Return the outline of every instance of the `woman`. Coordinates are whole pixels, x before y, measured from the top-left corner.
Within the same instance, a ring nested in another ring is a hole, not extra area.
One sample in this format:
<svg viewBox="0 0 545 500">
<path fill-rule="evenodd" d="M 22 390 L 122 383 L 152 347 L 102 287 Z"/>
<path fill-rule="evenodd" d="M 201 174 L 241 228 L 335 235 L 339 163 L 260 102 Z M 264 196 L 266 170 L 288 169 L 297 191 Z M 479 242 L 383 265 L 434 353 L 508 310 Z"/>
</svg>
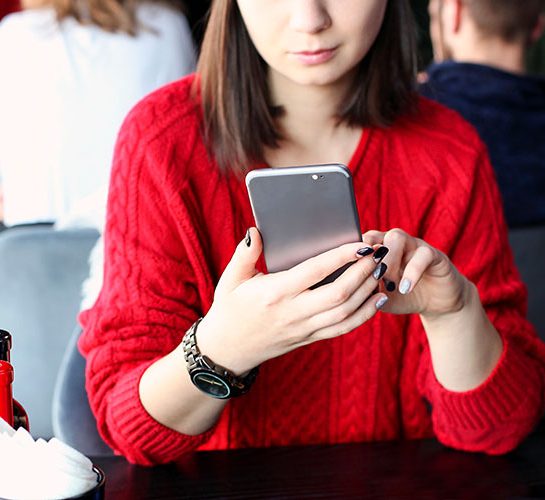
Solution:
<svg viewBox="0 0 545 500">
<path fill-rule="evenodd" d="M 180 11 L 164 2 L 108 0 L 23 0 L 22 6 L 24 10 L 6 17 L 0 24 L 0 136 L 0 164 L 1 184 L 4 197 L 4 221 L 7 226 L 44 222 L 53 222 L 72 217 L 84 200 L 108 183 L 115 139 L 123 119 L 134 104 L 148 93 L 193 71 L 195 59 L 193 42 L 186 19 Z M 104 208 L 97 206 L 96 211 L 103 212 Z"/>
<path fill-rule="evenodd" d="M 413 94 L 414 62 L 408 2 L 380 0 L 220 1 L 214 1 L 196 76 L 173 84 L 145 99 L 131 112 L 119 137 L 110 189 L 104 286 L 94 307 L 80 316 L 85 331 L 79 345 L 87 360 L 87 388 L 102 438 L 130 461 L 148 465 L 170 461 L 190 450 L 427 437 L 434 434 L 444 443 L 459 449 L 499 453 L 513 449 L 533 428 L 543 409 L 544 348 L 524 318 L 524 288 L 512 263 L 497 191 L 483 145 L 459 116 L 426 100 L 416 101 Z M 265 165 L 278 166 L 333 162 L 346 163 L 352 172 L 365 240 L 336 248 L 279 274 L 262 274 L 260 237 L 253 225 L 242 172 Z M 209 381 L 224 380 L 238 395 L 229 404 L 195 388 L 188 373 L 204 363 L 201 355 L 209 358 Z M 333 283 L 311 290 L 310 286 L 346 263 L 356 262 Z"/>
</svg>

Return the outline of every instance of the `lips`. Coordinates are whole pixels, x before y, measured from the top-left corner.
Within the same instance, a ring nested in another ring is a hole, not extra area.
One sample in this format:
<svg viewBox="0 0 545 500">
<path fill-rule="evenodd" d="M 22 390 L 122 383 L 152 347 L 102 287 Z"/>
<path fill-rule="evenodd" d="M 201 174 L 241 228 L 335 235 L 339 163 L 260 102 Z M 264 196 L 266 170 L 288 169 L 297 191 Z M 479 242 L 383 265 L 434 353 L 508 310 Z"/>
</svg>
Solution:
<svg viewBox="0 0 545 500">
<path fill-rule="evenodd" d="M 320 54 L 326 52 L 333 50 L 335 48 L 325 48 L 323 49 L 319 49 L 311 51 L 298 51 L 294 52 L 295 54 L 314 55 Z"/>
<path fill-rule="evenodd" d="M 300 62 L 306 65 L 311 65 L 324 63 L 333 58 L 337 50 L 337 46 L 332 48 L 327 48 L 310 51 L 296 51 L 290 52 L 290 55 Z"/>
</svg>

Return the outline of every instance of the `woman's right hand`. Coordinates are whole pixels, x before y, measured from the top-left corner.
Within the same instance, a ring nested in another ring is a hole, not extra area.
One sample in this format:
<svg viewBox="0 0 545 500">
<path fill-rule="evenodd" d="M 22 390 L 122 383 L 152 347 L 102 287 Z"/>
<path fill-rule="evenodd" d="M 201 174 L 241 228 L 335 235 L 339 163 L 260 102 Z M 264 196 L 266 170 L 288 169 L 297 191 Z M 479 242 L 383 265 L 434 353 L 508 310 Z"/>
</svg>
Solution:
<svg viewBox="0 0 545 500">
<path fill-rule="evenodd" d="M 248 236 L 237 247 L 217 286 L 212 306 L 200 325 L 197 334 L 197 343 L 201 352 L 218 364 L 238 374 L 242 374 L 265 361 L 319 340 L 336 337 L 349 332 L 374 316 L 379 308 L 388 299 L 384 293 L 374 293 L 379 280 L 384 273 L 374 271 L 382 271 L 371 249 L 360 242 L 343 245 L 305 261 L 289 270 L 270 274 L 259 273 L 255 267 L 262 250 L 262 241 L 257 228 L 250 228 Z M 355 263 L 333 282 L 312 290 L 309 288 L 349 262 Z"/>
</svg>

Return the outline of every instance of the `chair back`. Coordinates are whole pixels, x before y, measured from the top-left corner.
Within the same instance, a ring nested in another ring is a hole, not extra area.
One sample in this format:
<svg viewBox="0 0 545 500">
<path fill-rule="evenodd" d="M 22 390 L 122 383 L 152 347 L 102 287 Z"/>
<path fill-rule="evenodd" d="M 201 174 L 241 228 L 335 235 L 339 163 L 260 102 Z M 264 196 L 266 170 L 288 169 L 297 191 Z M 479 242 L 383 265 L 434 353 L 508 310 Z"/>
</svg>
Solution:
<svg viewBox="0 0 545 500">
<path fill-rule="evenodd" d="M 509 231 L 509 239 L 513 251 L 516 264 L 523 280 L 528 288 L 528 318 L 535 327 L 541 339 L 545 340 L 545 225 L 532 227 L 511 229 Z"/>
<path fill-rule="evenodd" d="M 75 324 L 81 298 L 81 285 L 89 273 L 88 256 L 98 236 L 97 230 L 88 229 L 56 230 L 42 224 L 3 230 L 0 235 L 0 327 L 11 332 L 13 336 L 12 360 L 15 372 L 13 388 L 15 396 L 28 412 L 33 437 L 48 439 L 53 435 L 51 415 L 51 402 L 56 379 L 63 355 Z"/>
<path fill-rule="evenodd" d="M 59 371 L 53 397 L 52 417 L 54 433 L 56 437 L 88 456 L 113 456 L 113 452 L 104 442 L 98 433 L 96 420 L 90 408 L 85 387 L 85 358 L 78 352 L 77 343 L 81 333 L 81 329 L 78 325 L 74 331 L 66 349 Z"/>
</svg>

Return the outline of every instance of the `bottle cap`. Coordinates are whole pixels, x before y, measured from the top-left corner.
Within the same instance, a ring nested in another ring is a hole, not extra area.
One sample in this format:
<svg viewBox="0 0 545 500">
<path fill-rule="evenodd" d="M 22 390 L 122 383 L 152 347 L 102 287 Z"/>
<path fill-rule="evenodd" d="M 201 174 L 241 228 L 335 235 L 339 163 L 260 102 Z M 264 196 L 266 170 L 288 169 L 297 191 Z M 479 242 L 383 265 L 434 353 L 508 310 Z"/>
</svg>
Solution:
<svg viewBox="0 0 545 500">
<path fill-rule="evenodd" d="M 11 335 L 8 331 L 0 329 L 0 360 L 6 361 L 10 362 L 10 352 L 12 345 L 12 339 Z"/>
</svg>

